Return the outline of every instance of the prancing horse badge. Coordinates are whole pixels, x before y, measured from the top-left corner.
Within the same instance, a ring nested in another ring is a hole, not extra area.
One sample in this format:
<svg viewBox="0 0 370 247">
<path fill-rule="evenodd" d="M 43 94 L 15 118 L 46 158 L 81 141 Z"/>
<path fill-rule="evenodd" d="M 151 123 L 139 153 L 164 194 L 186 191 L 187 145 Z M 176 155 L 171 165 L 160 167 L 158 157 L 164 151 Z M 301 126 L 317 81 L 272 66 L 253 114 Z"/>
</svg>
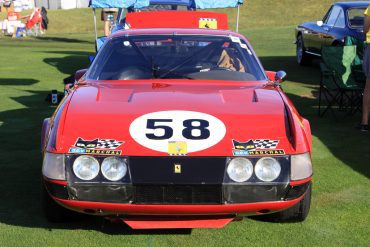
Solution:
<svg viewBox="0 0 370 247">
<path fill-rule="evenodd" d="M 181 164 L 176 164 L 178 163 L 174 164 L 174 173 L 179 174 L 181 174 Z"/>
</svg>

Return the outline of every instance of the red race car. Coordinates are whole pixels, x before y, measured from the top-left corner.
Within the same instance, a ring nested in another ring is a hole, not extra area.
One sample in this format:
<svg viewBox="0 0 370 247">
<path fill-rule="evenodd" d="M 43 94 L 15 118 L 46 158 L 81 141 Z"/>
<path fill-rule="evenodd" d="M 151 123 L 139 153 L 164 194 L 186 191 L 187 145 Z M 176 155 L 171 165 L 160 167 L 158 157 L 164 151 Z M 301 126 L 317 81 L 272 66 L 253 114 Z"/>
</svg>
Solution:
<svg viewBox="0 0 370 247">
<path fill-rule="evenodd" d="M 44 185 L 43 202 L 45 214 L 50 221 L 63 221 L 76 212 L 122 220 L 134 229 L 155 228 L 189 228 L 222 227 L 234 219 L 252 215 L 263 215 L 268 219 L 278 221 L 304 221 L 310 209 L 312 168 L 311 157 L 311 136 L 309 122 L 300 116 L 279 85 L 285 76 L 284 72 L 265 72 L 246 37 L 230 31 L 205 29 L 158 29 L 121 30 L 110 37 L 88 70 L 76 73 L 78 79 L 51 118 L 44 121 L 42 136 L 43 165 L 42 172 Z"/>
</svg>

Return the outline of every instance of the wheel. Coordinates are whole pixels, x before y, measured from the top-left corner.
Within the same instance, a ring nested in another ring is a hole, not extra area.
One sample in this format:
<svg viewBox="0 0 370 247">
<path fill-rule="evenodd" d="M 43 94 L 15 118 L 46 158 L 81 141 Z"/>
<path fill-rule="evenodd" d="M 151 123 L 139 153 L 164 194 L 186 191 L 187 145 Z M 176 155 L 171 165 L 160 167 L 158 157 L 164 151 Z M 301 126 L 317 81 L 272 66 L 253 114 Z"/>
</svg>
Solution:
<svg viewBox="0 0 370 247">
<path fill-rule="evenodd" d="M 61 223 L 66 222 L 75 221 L 81 218 L 82 214 L 79 214 L 73 211 L 67 209 L 61 206 L 53 200 L 47 191 L 43 183 L 42 186 L 42 198 L 41 196 L 42 207 L 44 214 L 46 218 L 49 222 L 57 223 Z"/>
<path fill-rule="evenodd" d="M 306 50 L 304 46 L 304 43 L 302 35 L 298 35 L 296 45 L 296 55 L 298 64 L 303 65 L 307 65 L 311 62 L 311 58 L 306 52 Z"/>
<path fill-rule="evenodd" d="M 305 195 L 304 196 L 298 203 L 291 207 L 285 210 L 279 212 L 266 215 L 263 216 L 263 218 L 269 221 L 282 222 L 301 222 L 305 220 L 310 210 L 311 198 L 312 185 L 310 184 Z"/>
</svg>

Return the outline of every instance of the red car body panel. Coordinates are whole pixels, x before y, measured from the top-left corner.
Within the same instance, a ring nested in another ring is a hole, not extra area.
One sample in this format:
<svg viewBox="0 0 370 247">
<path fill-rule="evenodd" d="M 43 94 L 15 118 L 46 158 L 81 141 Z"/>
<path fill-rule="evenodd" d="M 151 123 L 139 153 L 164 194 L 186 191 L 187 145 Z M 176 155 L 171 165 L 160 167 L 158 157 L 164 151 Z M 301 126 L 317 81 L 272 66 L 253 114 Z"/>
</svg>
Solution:
<svg viewBox="0 0 370 247">
<path fill-rule="evenodd" d="M 194 11 L 161 11 L 160 13 L 156 12 L 137 12 L 127 13 L 126 21 L 132 29 L 155 28 L 200 28 L 202 24 L 201 21 L 205 19 L 211 20 L 214 24 L 215 29 L 228 30 L 228 18 L 227 14 L 221 13 L 208 12 Z M 181 16 L 181 18 L 177 17 Z"/>
<path fill-rule="evenodd" d="M 164 216 L 173 215 L 235 215 L 251 215 L 258 214 L 259 211 L 266 212 L 271 212 L 278 211 L 289 208 L 298 202 L 303 197 L 300 197 L 294 200 L 286 201 L 255 203 L 220 205 L 142 205 L 120 204 L 107 203 L 64 200 L 57 198 L 54 199 L 67 207 L 83 212 L 87 209 L 89 210 L 100 211 L 104 214 L 144 215 L 160 215 Z"/>
<path fill-rule="evenodd" d="M 143 216 L 145 217 L 139 217 L 128 217 L 123 220 L 123 222 L 130 226 L 133 229 L 172 229 L 176 228 L 181 229 L 204 228 L 222 228 L 235 218 L 232 216 L 227 216 L 223 217 L 219 216 L 215 217 L 207 217 L 205 218 L 197 216 L 189 217 L 160 217 L 162 218 Z"/>
</svg>

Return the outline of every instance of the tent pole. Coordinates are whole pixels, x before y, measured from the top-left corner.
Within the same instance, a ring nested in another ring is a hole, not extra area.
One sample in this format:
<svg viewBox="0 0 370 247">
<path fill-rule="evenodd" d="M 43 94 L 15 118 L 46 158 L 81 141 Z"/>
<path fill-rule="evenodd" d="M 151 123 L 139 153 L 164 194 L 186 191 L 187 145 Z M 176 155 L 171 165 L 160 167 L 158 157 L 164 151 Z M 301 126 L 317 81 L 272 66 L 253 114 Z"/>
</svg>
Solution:
<svg viewBox="0 0 370 247">
<path fill-rule="evenodd" d="M 237 12 L 236 28 L 236 32 L 239 32 L 239 26 L 240 12 L 240 5 L 238 5 Z"/>
<path fill-rule="evenodd" d="M 94 18 L 94 25 L 95 35 L 95 39 L 96 41 L 98 37 L 97 30 L 97 25 L 96 14 L 96 10 L 97 9 L 93 8 Z"/>
</svg>

